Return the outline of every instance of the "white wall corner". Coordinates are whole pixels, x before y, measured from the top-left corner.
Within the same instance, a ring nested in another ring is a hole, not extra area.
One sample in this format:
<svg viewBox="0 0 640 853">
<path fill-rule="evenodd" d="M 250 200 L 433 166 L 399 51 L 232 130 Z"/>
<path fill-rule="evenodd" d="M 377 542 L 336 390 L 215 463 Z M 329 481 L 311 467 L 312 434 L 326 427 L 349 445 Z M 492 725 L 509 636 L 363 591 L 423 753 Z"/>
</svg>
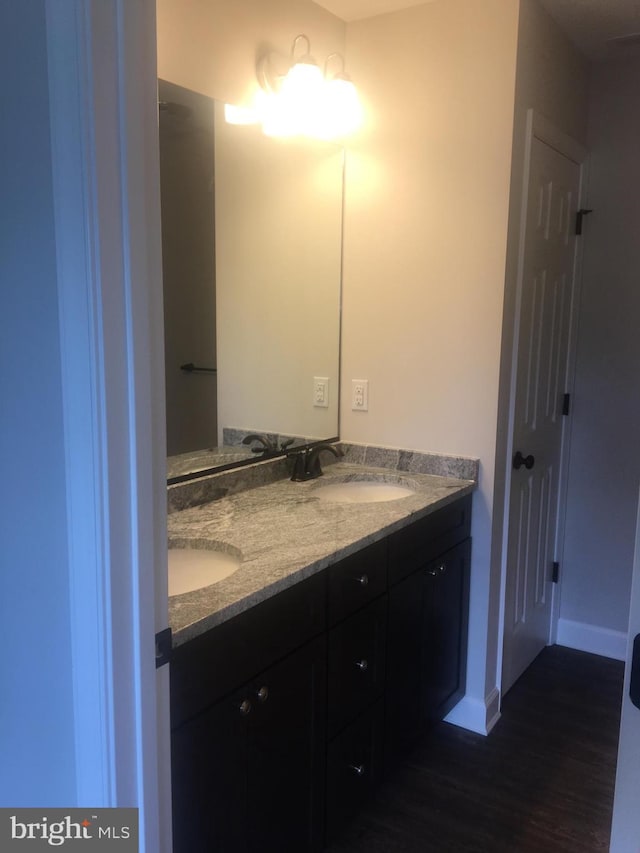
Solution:
<svg viewBox="0 0 640 853">
<path fill-rule="evenodd" d="M 560 618 L 557 627 L 557 644 L 562 646 L 622 661 L 626 660 L 627 640 L 627 633 L 593 625 Z"/>
<path fill-rule="evenodd" d="M 449 723 L 485 736 L 490 733 L 500 717 L 500 692 L 497 686 L 483 700 L 466 695 L 460 701 L 445 718 L 445 722 Z"/>
</svg>

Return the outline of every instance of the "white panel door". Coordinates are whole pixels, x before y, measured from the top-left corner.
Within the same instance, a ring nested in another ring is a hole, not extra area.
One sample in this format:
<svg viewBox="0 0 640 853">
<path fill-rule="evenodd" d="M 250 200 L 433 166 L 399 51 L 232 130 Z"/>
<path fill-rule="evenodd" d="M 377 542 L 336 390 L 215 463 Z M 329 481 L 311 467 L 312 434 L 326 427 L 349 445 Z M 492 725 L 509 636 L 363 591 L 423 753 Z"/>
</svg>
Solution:
<svg viewBox="0 0 640 853">
<path fill-rule="evenodd" d="M 518 331 L 513 446 L 508 533 L 502 690 L 504 694 L 549 641 L 552 597 L 551 593 L 552 571 L 555 556 L 563 418 L 562 407 L 566 384 L 566 372 L 575 253 L 575 227 L 581 167 L 538 139 L 532 138 Z"/>
</svg>

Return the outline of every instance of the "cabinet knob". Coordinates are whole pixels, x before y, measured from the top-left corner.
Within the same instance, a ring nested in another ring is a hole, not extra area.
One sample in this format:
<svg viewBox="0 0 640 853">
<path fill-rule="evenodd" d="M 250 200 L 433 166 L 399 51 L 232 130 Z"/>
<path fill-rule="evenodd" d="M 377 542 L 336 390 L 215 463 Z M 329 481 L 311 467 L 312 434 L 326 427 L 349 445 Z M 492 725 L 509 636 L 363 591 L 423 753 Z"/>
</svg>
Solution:
<svg viewBox="0 0 640 853">
<path fill-rule="evenodd" d="M 362 672 L 365 672 L 368 668 L 368 662 L 365 658 L 355 662 L 355 666 Z"/>
<path fill-rule="evenodd" d="M 246 716 L 251 712 L 252 708 L 252 704 L 250 700 L 246 699 L 240 703 L 239 708 L 240 713 L 244 716 Z"/>
<path fill-rule="evenodd" d="M 356 765 L 350 764 L 349 769 L 353 771 L 356 775 L 360 777 L 365 774 L 365 766 L 362 764 Z"/>
<path fill-rule="evenodd" d="M 438 566 L 429 570 L 428 575 L 432 577 L 437 577 L 446 571 L 446 564 L 442 564 Z"/>
<path fill-rule="evenodd" d="M 259 701 L 263 703 L 267 701 L 269 694 L 269 688 L 265 685 L 260 687 L 256 694 Z"/>
<path fill-rule="evenodd" d="M 362 586 L 367 586 L 369 582 L 369 579 L 367 574 L 363 574 L 353 579 Z"/>
</svg>

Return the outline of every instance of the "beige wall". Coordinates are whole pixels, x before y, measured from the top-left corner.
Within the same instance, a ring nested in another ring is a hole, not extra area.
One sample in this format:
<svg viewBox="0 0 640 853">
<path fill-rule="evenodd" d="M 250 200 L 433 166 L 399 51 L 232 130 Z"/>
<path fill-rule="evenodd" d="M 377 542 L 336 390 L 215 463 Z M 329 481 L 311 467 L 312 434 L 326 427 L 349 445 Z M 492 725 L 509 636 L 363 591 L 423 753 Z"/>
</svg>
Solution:
<svg viewBox="0 0 640 853">
<path fill-rule="evenodd" d="M 320 64 L 331 51 L 344 52 L 345 24 L 310 0 L 215 0 L 157 0 L 158 77 L 226 102 L 240 104 L 250 101 L 257 85 L 255 72 L 257 59 L 266 51 L 274 50 L 287 54 L 296 35 L 303 32 L 311 39 L 312 54 Z"/>
<path fill-rule="evenodd" d="M 345 439 L 478 457 L 481 461 L 480 486 L 474 504 L 468 696 L 482 703 L 495 685 L 495 661 L 487 663 L 488 636 L 498 628 L 487 624 L 489 591 L 493 586 L 489 573 L 491 515 L 513 114 L 518 4 L 507 0 L 438 0 L 433 3 L 347 25 L 349 69 L 361 92 L 368 121 L 364 131 L 348 146 L 346 183 L 341 436 Z M 369 413 L 350 411 L 351 378 L 369 378 Z"/>
</svg>

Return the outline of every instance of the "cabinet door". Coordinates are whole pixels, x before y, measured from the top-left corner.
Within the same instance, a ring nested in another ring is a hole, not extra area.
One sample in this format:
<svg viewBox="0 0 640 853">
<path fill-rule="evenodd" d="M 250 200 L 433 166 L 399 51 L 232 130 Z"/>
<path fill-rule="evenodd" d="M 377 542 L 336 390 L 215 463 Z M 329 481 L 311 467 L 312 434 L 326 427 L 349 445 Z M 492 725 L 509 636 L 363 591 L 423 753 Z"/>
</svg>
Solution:
<svg viewBox="0 0 640 853">
<path fill-rule="evenodd" d="M 247 834 L 249 851 L 295 851 L 300 853 L 320 849 L 322 837 L 326 689 L 326 639 L 322 637 L 300 649 L 279 663 L 271 667 L 252 683 L 251 699 L 253 707 L 248 728 L 247 761 Z"/>
<path fill-rule="evenodd" d="M 289 850 L 303 853 L 320 848 L 322 833 L 325 721 L 326 667 L 326 641 L 322 636 L 268 669 L 259 677 L 172 732 L 173 837 L 175 853 L 252 853 Z"/>
<path fill-rule="evenodd" d="M 247 853 L 245 828 L 247 819 L 247 728 L 248 720 L 245 692 L 241 691 L 226 698 L 172 732 L 173 853 L 191 853 L 195 851 L 223 853 Z"/>
<path fill-rule="evenodd" d="M 426 572 L 426 586 L 427 590 L 424 629 L 424 642 L 427 660 L 424 687 L 423 705 L 426 718 L 432 721 L 441 720 L 464 695 L 466 676 L 466 653 L 468 606 L 468 588 L 470 544 L 468 540 L 448 552 L 429 566 Z"/>
<path fill-rule="evenodd" d="M 392 588 L 389 593 L 389 609 L 386 706 L 387 722 L 385 745 L 387 760 L 391 761 L 410 746 L 429 723 L 443 718 L 463 694 L 465 686 L 468 597 L 468 581 L 470 544 L 467 540 L 449 551 L 437 560 L 426 564 Z"/>
</svg>

